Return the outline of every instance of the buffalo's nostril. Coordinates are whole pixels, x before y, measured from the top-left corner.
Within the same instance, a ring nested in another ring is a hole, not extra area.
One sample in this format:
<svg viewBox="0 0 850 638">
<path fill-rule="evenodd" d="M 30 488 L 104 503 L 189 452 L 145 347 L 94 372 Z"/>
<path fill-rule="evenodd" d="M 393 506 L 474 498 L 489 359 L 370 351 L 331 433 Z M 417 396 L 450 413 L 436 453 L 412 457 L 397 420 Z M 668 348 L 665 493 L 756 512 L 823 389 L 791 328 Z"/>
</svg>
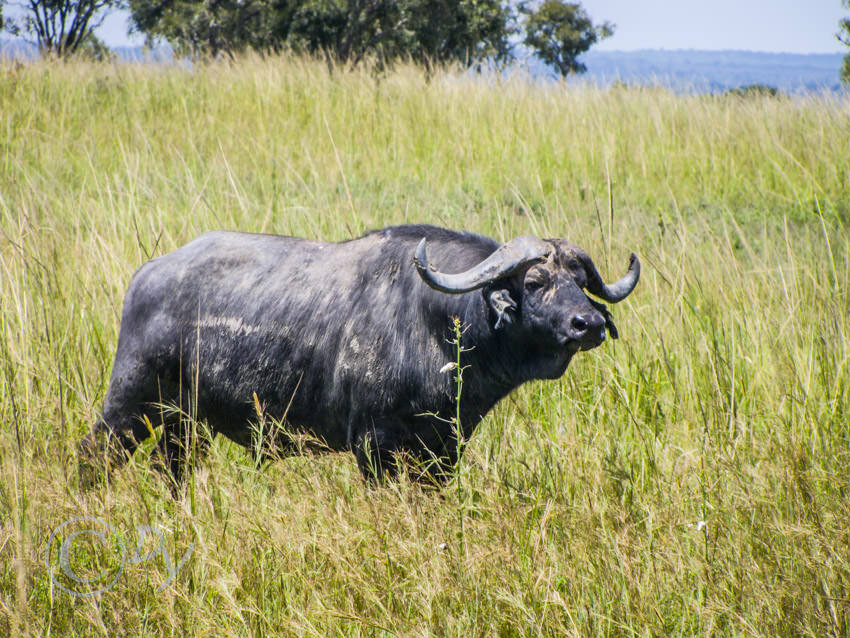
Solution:
<svg viewBox="0 0 850 638">
<path fill-rule="evenodd" d="M 580 316 L 576 316 L 572 318 L 571 324 L 573 329 L 580 333 L 586 330 L 588 325 L 587 321 L 584 317 Z"/>
</svg>

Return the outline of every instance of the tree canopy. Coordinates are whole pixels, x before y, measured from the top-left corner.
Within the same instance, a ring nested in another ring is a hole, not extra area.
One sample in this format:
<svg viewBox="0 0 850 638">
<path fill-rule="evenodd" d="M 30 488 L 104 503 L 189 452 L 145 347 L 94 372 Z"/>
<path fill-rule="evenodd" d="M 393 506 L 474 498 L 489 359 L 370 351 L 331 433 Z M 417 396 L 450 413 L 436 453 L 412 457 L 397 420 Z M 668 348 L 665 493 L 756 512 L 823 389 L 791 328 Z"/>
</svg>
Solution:
<svg viewBox="0 0 850 638">
<path fill-rule="evenodd" d="M 563 0 L 546 0 L 535 9 L 526 9 L 527 18 L 525 22 L 525 44 L 545 63 L 556 68 L 562 77 L 586 72 L 586 66 L 578 61 L 578 57 L 585 52 L 600 39 L 613 35 L 614 25 L 608 22 L 595 26 L 580 4 L 567 2 Z"/>
</svg>

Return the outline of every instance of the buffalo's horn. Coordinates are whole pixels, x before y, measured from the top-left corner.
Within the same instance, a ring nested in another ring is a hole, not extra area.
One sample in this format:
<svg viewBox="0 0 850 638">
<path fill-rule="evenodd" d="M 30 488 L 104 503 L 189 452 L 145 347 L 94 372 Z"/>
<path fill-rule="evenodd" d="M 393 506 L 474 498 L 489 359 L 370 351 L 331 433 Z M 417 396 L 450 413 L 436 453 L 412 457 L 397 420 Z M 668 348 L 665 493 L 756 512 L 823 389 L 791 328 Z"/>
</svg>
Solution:
<svg viewBox="0 0 850 638">
<path fill-rule="evenodd" d="M 521 268 L 544 260 L 554 250 L 550 244 L 534 236 L 522 236 L 505 243 L 484 260 L 467 271 L 455 274 L 447 274 L 436 271 L 429 263 L 426 251 L 426 238 L 422 239 L 418 245 L 413 260 L 416 268 L 423 280 L 431 287 L 442 292 L 458 294 L 475 290 L 503 277 L 509 276 Z"/>
<path fill-rule="evenodd" d="M 637 284 L 640 276 L 640 263 L 636 255 L 632 252 L 628 269 L 625 276 L 613 284 L 605 284 L 591 259 L 587 257 L 583 260 L 587 279 L 586 289 L 592 294 L 607 302 L 614 303 L 621 301 L 630 294 Z"/>
</svg>

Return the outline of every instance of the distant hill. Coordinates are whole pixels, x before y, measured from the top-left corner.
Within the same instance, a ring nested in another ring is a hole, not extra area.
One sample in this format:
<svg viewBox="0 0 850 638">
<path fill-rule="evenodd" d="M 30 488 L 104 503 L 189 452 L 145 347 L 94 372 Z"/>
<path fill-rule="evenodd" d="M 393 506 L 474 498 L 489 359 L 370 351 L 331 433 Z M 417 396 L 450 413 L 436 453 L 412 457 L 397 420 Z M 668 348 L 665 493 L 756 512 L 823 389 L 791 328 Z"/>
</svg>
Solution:
<svg viewBox="0 0 850 638">
<path fill-rule="evenodd" d="M 741 51 L 661 50 L 619 51 L 591 51 L 582 58 L 589 72 L 574 81 L 591 81 L 604 86 L 618 81 L 628 84 L 661 86 L 684 92 L 718 92 L 747 85 L 760 84 L 774 87 L 786 93 L 841 91 L 839 76 L 843 54 L 800 54 Z M 164 61 L 171 59 L 170 51 L 161 49 L 152 52 L 141 47 L 120 47 L 114 50 L 119 59 L 127 62 Z M 18 41 L 0 41 L 0 58 L 31 59 L 37 57 L 37 51 L 31 45 Z M 536 59 L 528 57 L 515 65 L 537 78 L 556 78 L 555 73 Z"/>
<path fill-rule="evenodd" d="M 656 83 L 678 90 L 691 90 L 699 92 L 715 92 L 752 84 L 767 84 L 788 93 L 831 91 L 840 90 L 840 71 L 843 54 L 798 54 L 743 51 L 655 50 L 642 50 L 633 52 L 609 52 L 591 51 L 584 57 L 590 78 L 603 83 L 617 81 L 642 84 Z"/>
<path fill-rule="evenodd" d="M 628 84 L 657 85 L 685 92 L 720 92 L 730 89 L 753 84 L 769 85 L 787 93 L 841 91 L 840 72 L 843 54 L 800 54 L 741 51 L 662 50 L 618 51 L 591 51 L 581 58 L 589 70 L 579 81 L 591 81 L 605 86 L 618 81 Z M 527 59 L 524 63 L 532 75 L 555 78 L 555 73 L 535 59 Z"/>
<path fill-rule="evenodd" d="M 172 59 L 171 51 L 167 46 L 152 50 L 139 46 L 137 47 L 116 47 L 112 49 L 119 60 L 126 62 L 165 62 Z M 40 55 L 36 46 L 21 39 L 9 40 L 0 39 L 0 60 L 18 60 L 25 61 L 37 59 Z"/>
<path fill-rule="evenodd" d="M 18 39 L 14 40 L 0 39 L 0 60 L 20 60 L 25 61 L 34 59 L 38 57 L 38 51 L 35 46 L 25 41 Z"/>
</svg>

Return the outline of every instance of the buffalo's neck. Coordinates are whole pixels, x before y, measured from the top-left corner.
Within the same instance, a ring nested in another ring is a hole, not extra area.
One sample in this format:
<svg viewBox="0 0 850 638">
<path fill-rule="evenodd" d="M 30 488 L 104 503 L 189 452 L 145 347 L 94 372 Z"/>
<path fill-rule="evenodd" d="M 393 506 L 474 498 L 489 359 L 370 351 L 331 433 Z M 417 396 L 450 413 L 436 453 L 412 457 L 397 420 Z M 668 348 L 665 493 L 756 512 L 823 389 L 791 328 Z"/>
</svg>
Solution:
<svg viewBox="0 0 850 638">
<path fill-rule="evenodd" d="M 461 344 L 464 350 L 461 360 L 464 368 L 462 392 L 460 401 L 462 419 L 465 419 L 464 432 L 467 436 L 494 405 L 513 390 L 533 377 L 524 360 L 525 356 L 521 344 L 514 343 L 501 331 L 497 331 L 490 324 L 489 310 L 480 292 L 471 293 L 461 316 L 464 329 Z"/>
</svg>

